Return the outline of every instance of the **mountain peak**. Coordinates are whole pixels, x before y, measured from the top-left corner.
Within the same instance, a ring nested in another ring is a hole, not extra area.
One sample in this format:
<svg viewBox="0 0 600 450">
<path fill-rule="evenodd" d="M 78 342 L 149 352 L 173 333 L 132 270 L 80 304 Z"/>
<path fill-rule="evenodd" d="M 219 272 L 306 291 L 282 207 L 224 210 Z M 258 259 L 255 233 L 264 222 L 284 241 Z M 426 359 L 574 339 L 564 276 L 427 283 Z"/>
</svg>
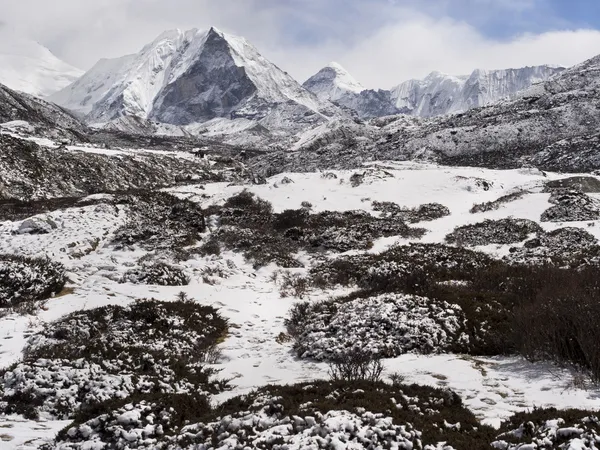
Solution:
<svg viewBox="0 0 600 450">
<path fill-rule="evenodd" d="M 77 82 L 52 97 L 56 103 L 85 115 L 89 122 L 99 125 L 105 124 L 125 116 L 132 116 L 181 126 L 209 121 L 218 118 L 244 118 L 252 120 L 261 120 L 281 105 L 293 104 L 295 108 L 308 116 L 322 117 L 320 111 L 332 106 L 321 102 L 311 93 L 302 88 L 295 80 L 261 55 L 258 50 L 243 38 L 224 33 L 215 27 L 206 30 L 170 30 L 163 33 L 136 54 L 98 64 Z"/>
<path fill-rule="evenodd" d="M 306 81 L 303 86 L 315 94 L 321 99 L 334 101 L 338 100 L 343 96 L 349 93 L 357 94 L 366 89 L 342 67 L 339 63 L 331 62 L 326 66 Z"/>
</svg>

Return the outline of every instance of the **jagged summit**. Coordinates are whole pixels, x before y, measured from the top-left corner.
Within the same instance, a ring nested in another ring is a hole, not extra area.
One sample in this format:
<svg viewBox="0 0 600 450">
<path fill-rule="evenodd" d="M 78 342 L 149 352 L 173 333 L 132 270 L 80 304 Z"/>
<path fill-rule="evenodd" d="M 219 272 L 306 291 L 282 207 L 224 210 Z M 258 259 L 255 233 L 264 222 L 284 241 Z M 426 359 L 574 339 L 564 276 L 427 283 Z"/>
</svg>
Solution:
<svg viewBox="0 0 600 450">
<path fill-rule="evenodd" d="M 48 49 L 37 42 L 22 35 L 7 26 L 0 24 L 0 82 L 12 89 L 41 97 L 49 95 L 67 86 L 79 77 L 84 72 L 59 59 Z"/>
<path fill-rule="evenodd" d="M 180 126 L 209 121 L 216 118 L 261 120 L 271 115 L 281 106 L 289 103 L 297 107 L 292 113 L 287 106 L 286 115 L 307 117 L 312 115 L 317 121 L 331 105 L 320 100 L 301 86 L 290 76 L 262 56 L 255 47 L 243 38 L 231 35 L 212 27 L 208 30 L 169 30 L 160 35 L 136 54 L 99 62 L 79 80 L 52 97 L 53 101 L 85 116 L 88 121 L 95 124 L 104 124 L 123 116 L 132 116 Z M 280 123 L 288 119 L 281 118 Z"/>
</svg>

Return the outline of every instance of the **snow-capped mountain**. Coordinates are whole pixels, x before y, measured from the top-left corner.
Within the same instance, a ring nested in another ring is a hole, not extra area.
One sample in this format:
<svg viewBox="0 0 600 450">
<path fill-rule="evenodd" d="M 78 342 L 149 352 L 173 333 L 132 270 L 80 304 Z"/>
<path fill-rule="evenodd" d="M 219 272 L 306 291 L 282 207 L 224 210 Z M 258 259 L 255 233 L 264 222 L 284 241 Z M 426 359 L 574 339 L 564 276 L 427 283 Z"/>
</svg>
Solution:
<svg viewBox="0 0 600 450">
<path fill-rule="evenodd" d="M 266 59 L 246 40 L 212 28 L 206 32 L 193 29 L 188 31 L 174 30 L 165 32 L 136 54 L 110 60 L 102 60 L 79 80 L 51 97 L 54 102 L 84 115 L 90 123 L 105 124 L 123 116 L 131 116 L 181 126 L 206 122 L 216 118 L 236 119 L 241 118 L 256 121 L 267 120 L 272 128 L 291 122 L 306 123 L 317 123 L 336 111 L 332 104 L 321 100 L 298 84 L 293 78 Z"/>
<path fill-rule="evenodd" d="M 304 87 L 315 94 L 320 99 L 330 101 L 338 105 L 349 109 L 357 114 L 360 118 L 365 119 L 395 114 L 399 112 L 395 107 L 391 99 L 389 91 L 381 90 L 367 90 L 338 63 L 332 62 L 303 83 Z"/>
<path fill-rule="evenodd" d="M 391 97 L 397 109 L 405 113 L 422 117 L 429 117 L 451 113 L 461 113 L 473 108 L 490 105 L 504 99 L 512 99 L 521 91 L 536 83 L 544 81 L 565 69 L 551 66 L 536 66 L 516 69 L 498 70 L 474 70 L 470 76 L 455 76 L 434 72 L 422 80 L 409 80 L 391 89 Z"/>
<path fill-rule="evenodd" d="M 303 86 L 324 100 L 328 100 L 354 111 L 361 118 L 366 119 L 402 113 L 422 117 L 430 117 L 452 113 L 460 113 L 476 107 L 489 105 L 504 99 L 511 99 L 520 91 L 534 84 L 545 80 L 564 69 L 547 66 L 527 67 L 518 69 L 498 70 L 476 70 L 469 76 L 454 76 L 435 71 L 422 80 L 409 80 L 389 90 L 366 90 L 344 69 L 338 64 L 332 63 L 306 81 Z"/>
<path fill-rule="evenodd" d="M 366 89 L 355 79 L 339 64 L 335 62 L 331 62 L 330 64 L 322 69 L 303 83 L 304 87 L 315 94 L 322 100 L 337 101 L 349 93 L 354 94 L 358 94 Z"/>
<path fill-rule="evenodd" d="M 0 25 L 0 83 L 12 89 L 41 97 L 47 96 L 65 87 L 81 76 L 84 72 L 59 59 L 45 47 L 34 41 L 22 36 L 5 26 Z"/>
</svg>

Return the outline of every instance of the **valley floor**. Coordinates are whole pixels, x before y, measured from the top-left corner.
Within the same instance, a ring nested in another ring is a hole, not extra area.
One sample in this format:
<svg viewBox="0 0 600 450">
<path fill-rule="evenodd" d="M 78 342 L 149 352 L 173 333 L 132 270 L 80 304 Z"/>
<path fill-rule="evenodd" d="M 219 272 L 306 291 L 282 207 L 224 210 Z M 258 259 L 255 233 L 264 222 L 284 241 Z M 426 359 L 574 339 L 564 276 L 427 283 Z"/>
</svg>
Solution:
<svg viewBox="0 0 600 450">
<path fill-rule="evenodd" d="M 28 337 L 45 322 L 55 320 L 71 312 L 112 304 L 126 305 L 142 297 L 173 301 L 180 290 L 200 303 L 217 307 L 230 322 L 230 333 L 221 346 L 224 355 L 215 367 L 222 369 L 220 376 L 233 379 L 233 389 L 212 398 L 215 403 L 270 383 L 284 384 L 328 378 L 328 364 L 298 359 L 292 351 L 292 343 L 277 338 L 285 330 L 284 321 L 296 298 L 280 296 L 280 288 L 271 275 L 279 269 L 273 264 L 256 270 L 239 254 L 223 251 L 220 256 L 198 257 L 180 264 L 191 278 L 189 286 L 163 287 L 120 283 L 121 276 L 146 253 L 142 250 L 117 250 L 107 244 L 111 236 L 126 219 L 126 211 L 119 207 L 100 204 L 44 214 L 57 226 L 45 235 L 14 234 L 22 222 L 0 222 L 0 253 L 33 256 L 47 255 L 68 267 L 70 283 L 64 295 L 49 300 L 44 309 L 35 316 L 11 315 L 0 319 L 0 369 L 18 361 Z M 550 193 L 543 192 L 544 182 L 568 176 L 526 169 L 507 171 L 445 167 L 412 163 L 382 163 L 369 165 L 360 171 L 337 171 L 328 175 L 320 173 L 281 174 L 271 178 L 263 185 L 246 186 L 215 183 L 174 188 L 169 191 L 207 206 L 217 204 L 246 189 L 271 202 L 276 212 L 300 207 L 302 202 L 310 202 L 314 211 L 372 210 L 372 201 L 387 201 L 409 207 L 436 202 L 450 208 L 450 216 L 418 225 L 428 230 L 420 242 L 440 242 L 458 226 L 509 217 L 534 220 L 548 232 L 566 226 L 580 227 L 600 239 L 600 221 L 559 223 L 539 221 L 542 213 L 550 207 Z M 385 361 L 386 373 L 399 372 L 410 382 L 451 388 L 462 397 L 467 407 L 486 423 L 495 426 L 514 413 L 540 407 L 600 409 L 600 388 L 580 385 L 576 375 L 547 363 L 530 363 L 518 357 L 477 358 L 456 354 L 423 355 L 406 354 Z M 30 449 L 52 437 L 70 421 L 28 421 L 16 416 L 0 417 L 0 449 Z M 521 198 L 484 213 L 471 214 L 473 204 L 493 201 L 504 195 L 522 190 L 526 192 Z M 370 252 L 381 252 L 392 245 L 412 240 L 391 237 L 377 240 Z M 498 257 L 508 254 L 510 245 L 485 245 L 477 249 Z M 314 301 L 348 292 L 340 291 L 311 292 L 307 298 Z M 361 184 L 353 186 L 349 178 L 356 172 L 363 174 Z M 310 264 L 310 255 L 300 254 L 299 259 Z M 600 199 L 600 194 L 589 193 L 589 197 Z M 290 269 L 303 274 L 307 269 Z M 221 276 L 206 276 L 210 272 Z"/>
</svg>

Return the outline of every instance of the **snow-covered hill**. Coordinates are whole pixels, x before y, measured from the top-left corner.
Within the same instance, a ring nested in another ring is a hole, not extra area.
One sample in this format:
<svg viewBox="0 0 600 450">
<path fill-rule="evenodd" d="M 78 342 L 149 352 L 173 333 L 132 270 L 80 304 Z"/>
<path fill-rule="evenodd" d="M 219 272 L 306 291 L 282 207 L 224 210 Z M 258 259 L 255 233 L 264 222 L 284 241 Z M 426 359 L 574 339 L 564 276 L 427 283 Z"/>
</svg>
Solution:
<svg viewBox="0 0 600 450">
<path fill-rule="evenodd" d="M 54 55 L 47 48 L 36 42 L 19 35 L 6 27 L 0 25 L 0 82 L 12 89 L 41 97 L 47 96 L 65 87 L 77 79 L 84 72 L 59 59 Z"/>
<path fill-rule="evenodd" d="M 268 118 L 269 130 L 284 126 L 289 117 L 302 117 L 302 122 L 312 124 L 320 123 L 326 116 L 334 114 L 336 109 L 299 85 L 293 78 L 266 59 L 246 40 L 212 28 L 206 32 L 193 29 L 188 31 L 174 30 L 165 32 L 137 54 L 111 60 L 102 60 L 79 80 L 51 97 L 56 103 L 85 115 L 90 123 L 105 124 L 123 116 L 128 116 L 181 126 L 206 122 L 218 118 L 234 119 L 241 118 L 258 122 Z M 277 115 L 283 109 L 282 118 Z"/>
<path fill-rule="evenodd" d="M 536 83 L 542 82 L 565 69 L 549 66 L 536 66 L 516 69 L 498 70 L 485 70 L 477 69 L 469 76 L 454 76 L 435 71 L 422 80 L 409 80 L 391 89 L 391 98 L 395 105 L 400 111 L 413 115 L 425 117 L 464 112 L 472 108 L 490 105 L 504 99 L 512 99 L 519 92 Z"/>
</svg>

